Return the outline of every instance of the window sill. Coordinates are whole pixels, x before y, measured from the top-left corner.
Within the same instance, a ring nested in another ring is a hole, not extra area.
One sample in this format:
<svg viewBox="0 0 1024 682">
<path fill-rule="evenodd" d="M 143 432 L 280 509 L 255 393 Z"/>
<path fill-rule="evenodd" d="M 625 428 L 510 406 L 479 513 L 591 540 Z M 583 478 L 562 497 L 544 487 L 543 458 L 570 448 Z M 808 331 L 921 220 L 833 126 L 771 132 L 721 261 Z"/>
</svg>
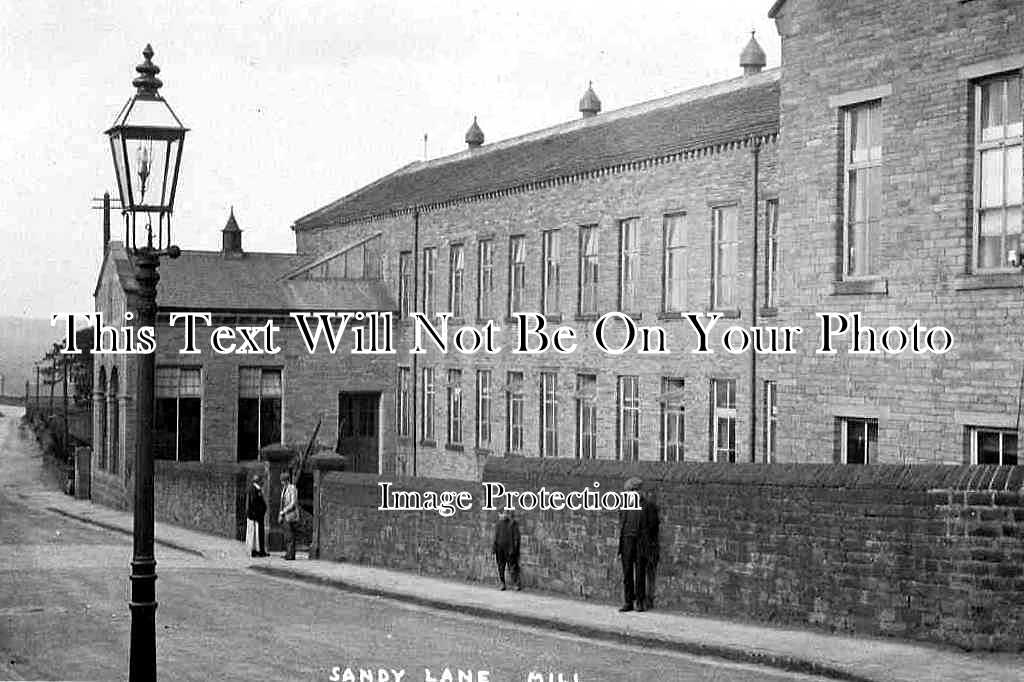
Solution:
<svg viewBox="0 0 1024 682">
<path fill-rule="evenodd" d="M 620 314 L 630 318 L 635 322 L 640 322 L 643 318 L 643 312 L 638 312 L 618 311 Z"/>
<path fill-rule="evenodd" d="M 883 278 L 842 280 L 833 282 L 833 287 L 831 295 L 888 295 L 888 280 Z"/>
<path fill-rule="evenodd" d="M 479 456 L 485 456 L 489 457 L 492 455 L 492 451 L 490 449 L 477 447 L 475 450 L 475 454 Z"/>
<path fill-rule="evenodd" d="M 778 317 L 778 311 L 777 307 L 773 306 L 766 306 L 759 309 L 759 314 L 763 317 Z"/>
<path fill-rule="evenodd" d="M 544 316 L 545 322 L 555 324 L 560 324 L 563 320 L 563 313 L 542 313 Z"/>
<path fill-rule="evenodd" d="M 448 443 L 444 446 L 447 451 L 460 452 L 464 452 L 464 446 L 460 444 Z"/>
<path fill-rule="evenodd" d="M 507 451 L 504 456 L 510 458 L 520 458 L 524 457 L 524 452 L 520 451 L 515 452 Z"/>
<path fill-rule="evenodd" d="M 419 443 L 420 446 L 433 448 L 437 447 L 436 441 L 430 440 L 421 439 Z"/>
<path fill-rule="evenodd" d="M 575 317 L 576 322 L 586 322 L 595 321 L 599 319 L 599 315 L 595 313 L 578 313 Z"/>
<path fill-rule="evenodd" d="M 718 314 L 724 319 L 738 319 L 741 317 L 741 313 L 738 308 L 730 309 L 717 309 L 713 308 L 706 311 L 706 314 Z"/>
<path fill-rule="evenodd" d="M 959 276 L 953 280 L 952 287 L 954 291 L 966 291 L 992 289 L 1021 288 L 1024 283 L 1024 276 L 1021 272 L 1010 271 L 1002 272 L 979 273 Z"/>
<path fill-rule="evenodd" d="M 657 318 L 659 320 L 684 320 L 684 311 L 662 311 L 658 313 Z"/>
</svg>

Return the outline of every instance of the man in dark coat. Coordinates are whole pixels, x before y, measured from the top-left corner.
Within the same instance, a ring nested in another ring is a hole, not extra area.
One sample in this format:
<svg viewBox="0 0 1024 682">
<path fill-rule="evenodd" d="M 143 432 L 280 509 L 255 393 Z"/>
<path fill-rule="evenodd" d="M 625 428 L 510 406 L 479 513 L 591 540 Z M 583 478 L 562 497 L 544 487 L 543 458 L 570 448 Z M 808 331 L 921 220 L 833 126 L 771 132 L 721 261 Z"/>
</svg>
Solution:
<svg viewBox="0 0 1024 682">
<path fill-rule="evenodd" d="M 250 548 L 252 557 L 268 557 L 265 546 L 264 521 L 267 509 L 267 505 L 261 489 L 261 476 L 257 474 L 252 477 L 252 481 L 246 496 L 246 516 L 249 524 L 253 527 L 254 539 Z"/>
<path fill-rule="evenodd" d="M 648 516 L 642 496 L 640 502 L 640 509 L 625 509 L 620 511 L 619 555 L 621 559 L 623 571 L 624 605 L 618 610 L 625 612 L 636 610 L 641 612 L 646 610 L 646 582 L 649 545 Z M 642 485 L 641 480 L 635 477 L 627 480 L 625 490 L 639 493 Z"/>
<path fill-rule="evenodd" d="M 495 526 L 493 549 L 496 560 L 502 591 L 506 590 L 505 570 L 507 565 L 510 570 L 512 581 L 517 590 L 521 590 L 519 558 L 520 550 L 520 530 L 512 512 L 499 512 L 499 518 Z"/>
</svg>

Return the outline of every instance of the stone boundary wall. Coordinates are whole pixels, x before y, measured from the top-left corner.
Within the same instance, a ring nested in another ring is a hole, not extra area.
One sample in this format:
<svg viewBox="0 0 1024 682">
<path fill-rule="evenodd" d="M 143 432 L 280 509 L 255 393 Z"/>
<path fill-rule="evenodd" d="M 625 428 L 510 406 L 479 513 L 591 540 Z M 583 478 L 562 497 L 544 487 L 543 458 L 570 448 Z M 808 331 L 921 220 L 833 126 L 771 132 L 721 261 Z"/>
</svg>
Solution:
<svg viewBox="0 0 1024 682">
<path fill-rule="evenodd" d="M 252 473 L 265 471 L 262 462 L 240 464 L 232 463 L 173 462 L 156 460 L 154 474 L 154 511 L 156 520 L 170 523 L 232 539 L 244 539 L 245 521 L 245 498 L 247 479 Z"/>
<path fill-rule="evenodd" d="M 870 635 L 887 635 L 986 650 L 1024 651 L 1024 467 L 944 466 L 745 465 L 706 463 L 662 463 L 494 458 L 487 461 L 483 478 L 520 490 L 578 490 L 599 482 L 601 489 L 620 489 L 626 477 L 639 474 L 657 499 L 661 512 L 661 551 L 655 607 L 725 618 Z M 496 582 L 496 574 L 490 550 L 495 512 L 482 512 L 480 483 L 435 479 L 394 479 L 332 471 L 321 476 L 318 528 L 320 557 L 389 567 L 466 580 Z M 622 600 L 621 571 L 617 555 L 618 520 L 615 512 L 519 511 L 524 586 L 612 604 Z M 474 494 L 474 509 L 445 518 L 434 512 L 379 511 L 379 480 L 394 480 L 394 490 L 468 490 Z"/>
</svg>

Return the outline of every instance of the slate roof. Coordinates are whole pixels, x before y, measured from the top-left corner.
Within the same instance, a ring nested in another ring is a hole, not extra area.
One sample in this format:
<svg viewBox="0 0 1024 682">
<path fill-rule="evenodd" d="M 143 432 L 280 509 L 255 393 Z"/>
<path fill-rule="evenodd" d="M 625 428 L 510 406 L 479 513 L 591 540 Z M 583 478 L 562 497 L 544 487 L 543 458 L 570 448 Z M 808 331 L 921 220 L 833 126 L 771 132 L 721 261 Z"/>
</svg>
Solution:
<svg viewBox="0 0 1024 682">
<path fill-rule="evenodd" d="M 394 212 L 467 198 L 537 182 L 698 149 L 757 136 L 777 133 L 779 126 L 779 103 L 778 70 L 773 70 L 581 120 L 437 160 L 411 164 L 295 221 L 294 229 L 299 230 L 346 223 Z"/>
<path fill-rule="evenodd" d="M 178 259 L 162 258 L 159 270 L 158 307 L 162 310 L 274 312 L 309 311 L 392 311 L 398 309 L 384 282 L 371 280 L 311 279 L 285 279 L 285 275 L 311 259 L 307 256 L 278 253 L 248 253 L 240 257 L 227 257 L 217 251 L 183 251 Z M 113 242 L 109 252 L 125 291 L 134 291 L 136 287 L 133 270 L 127 254 L 119 242 Z"/>
</svg>

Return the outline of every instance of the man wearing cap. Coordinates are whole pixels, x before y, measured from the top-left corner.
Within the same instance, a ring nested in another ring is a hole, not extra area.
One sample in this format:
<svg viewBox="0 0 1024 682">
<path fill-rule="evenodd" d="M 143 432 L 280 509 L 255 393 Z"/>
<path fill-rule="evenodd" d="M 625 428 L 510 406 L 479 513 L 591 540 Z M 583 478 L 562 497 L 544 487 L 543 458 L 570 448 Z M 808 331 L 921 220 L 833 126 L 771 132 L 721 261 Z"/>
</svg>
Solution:
<svg viewBox="0 0 1024 682">
<path fill-rule="evenodd" d="M 636 610 L 641 612 L 646 610 L 646 593 L 645 589 L 649 535 L 647 525 L 647 516 L 641 499 L 640 509 L 625 509 L 620 511 L 620 526 L 619 549 L 623 570 L 624 604 L 619 610 L 625 612 Z M 642 482 L 639 478 L 633 477 L 626 481 L 624 490 L 640 493 Z"/>
<path fill-rule="evenodd" d="M 282 491 L 278 520 L 284 530 L 286 547 L 284 556 L 284 560 L 294 560 L 296 552 L 296 532 L 299 519 L 298 506 L 298 494 L 296 486 L 292 482 L 289 471 L 283 471 L 280 476 Z"/>
</svg>

